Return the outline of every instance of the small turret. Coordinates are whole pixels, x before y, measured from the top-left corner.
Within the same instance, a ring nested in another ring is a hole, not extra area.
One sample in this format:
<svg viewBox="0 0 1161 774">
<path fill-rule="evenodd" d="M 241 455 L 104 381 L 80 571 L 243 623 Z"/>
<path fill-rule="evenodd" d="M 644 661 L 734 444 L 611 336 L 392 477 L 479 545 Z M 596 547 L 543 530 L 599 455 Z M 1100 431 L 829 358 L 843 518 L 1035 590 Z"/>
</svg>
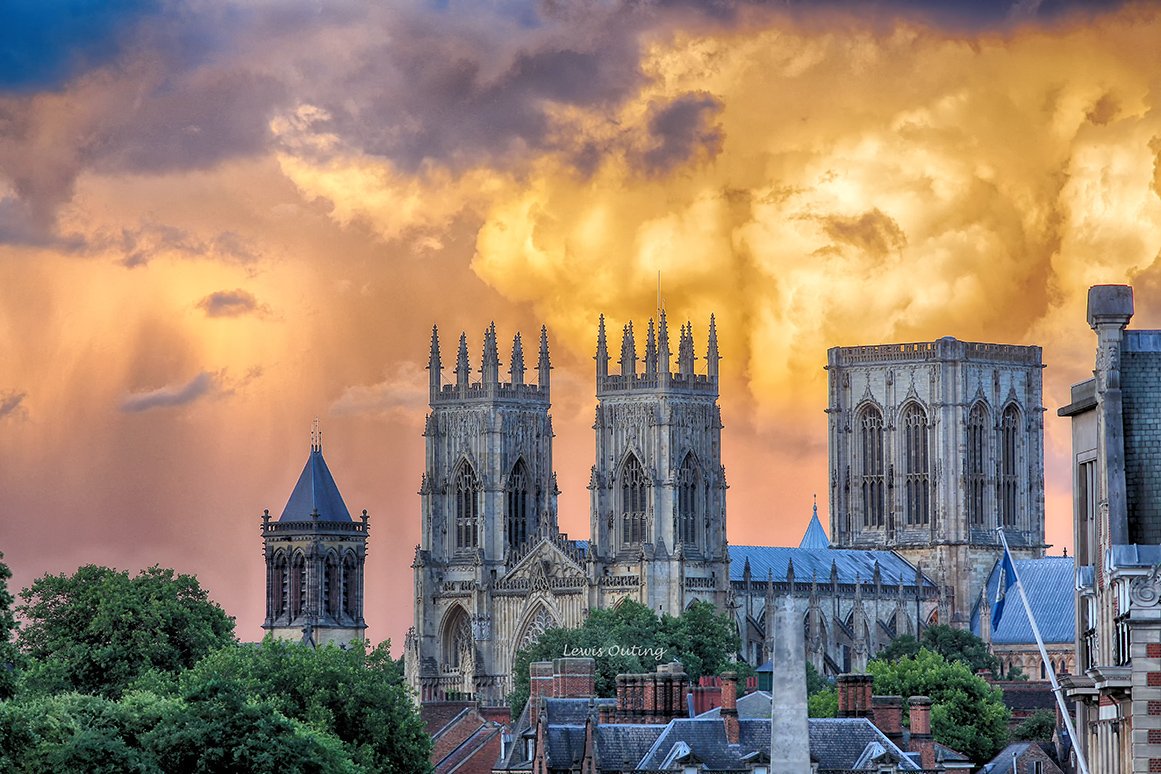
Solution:
<svg viewBox="0 0 1161 774">
<path fill-rule="evenodd" d="M 433 325 L 428 368 L 429 372 L 429 388 L 432 399 L 440 392 L 442 384 L 442 370 L 437 327 Z"/>
<path fill-rule="evenodd" d="M 521 336 L 518 332 L 514 337 L 511 354 L 509 374 L 513 385 L 523 385 L 525 370 L 522 346 Z"/>
<path fill-rule="evenodd" d="M 645 375 L 649 378 L 654 378 L 657 374 L 657 350 L 654 324 L 654 320 L 650 319 L 648 325 L 648 329 L 645 354 Z"/>
<path fill-rule="evenodd" d="M 538 362 L 537 366 L 538 370 L 539 386 L 542 390 L 548 390 L 550 383 L 550 375 L 551 367 L 547 329 L 545 325 L 542 325 L 540 337 L 540 344 Z"/>
<path fill-rule="evenodd" d="M 622 340 L 620 364 L 622 376 L 634 376 L 636 372 L 637 357 L 632 322 L 630 322 L 624 327 Z"/>
<path fill-rule="evenodd" d="M 680 373 L 688 377 L 694 375 L 694 365 L 696 358 L 694 352 L 694 348 L 691 323 L 688 322 L 681 327 L 681 333 L 679 341 L 678 364 Z"/>
<path fill-rule="evenodd" d="M 719 363 L 720 359 L 718 347 L 715 316 L 711 314 L 709 326 L 708 344 L 706 358 L 706 370 L 707 374 L 711 380 L 716 379 L 719 373 Z"/>
<path fill-rule="evenodd" d="M 599 324 L 596 353 L 594 357 L 596 364 L 596 371 L 598 383 L 608 376 L 608 365 L 610 358 L 607 347 L 606 331 L 604 314 L 599 317 Z"/>
<path fill-rule="evenodd" d="M 671 354 L 665 311 L 662 309 L 659 316 L 658 333 L 658 368 L 663 385 L 668 384 L 671 372 Z"/>
<path fill-rule="evenodd" d="M 499 384 L 499 361 L 495 327 L 494 321 L 485 332 L 481 367 L 482 383 L 487 386 Z"/>
<path fill-rule="evenodd" d="M 457 387 L 462 390 L 468 387 L 470 380 L 471 372 L 466 339 L 466 334 L 461 333 L 457 357 L 457 363 L 455 371 Z"/>
</svg>

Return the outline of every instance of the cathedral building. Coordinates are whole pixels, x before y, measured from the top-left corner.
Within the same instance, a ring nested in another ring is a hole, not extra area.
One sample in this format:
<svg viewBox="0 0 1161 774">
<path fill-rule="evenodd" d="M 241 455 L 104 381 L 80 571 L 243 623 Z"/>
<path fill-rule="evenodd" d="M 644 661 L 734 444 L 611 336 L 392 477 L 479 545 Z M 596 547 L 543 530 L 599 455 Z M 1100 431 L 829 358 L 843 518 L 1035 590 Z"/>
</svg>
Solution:
<svg viewBox="0 0 1161 774">
<path fill-rule="evenodd" d="M 769 658 L 766 610 L 785 597 L 802 621 L 807 658 L 825 675 L 856 671 L 895 637 L 943 621 L 967 627 L 998 553 L 993 528 L 1002 524 L 1022 557 L 1040 557 L 1044 549 L 1040 349 L 942 340 L 931 343 L 835 349 L 830 352 L 831 539 L 814 513 L 800 547 L 730 546 L 726 537 L 726 477 L 722 462 L 717 329 L 711 316 L 700 368 L 691 324 L 680 325 L 674 357 L 665 312 L 645 326 L 642 351 L 632 322 L 623 328 L 615 371 L 603 317 L 598 324 L 595 360 L 595 456 L 590 481 L 590 540 L 573 540 L 558 531 L 556 479 L 552 463 L 551 368 L 547 330 L 541 330 L 534 382 L 527 380 L 522 338 L 515 336 L 504 373 L 494 324 L 485 331 L 479 369 L 472 369 L 466 335 L 460 335 L 452 378 L 446 384 L 438 332 L 433 330 L 429 360 L 429 412 L 425 426 L 425 469 L 421 481 L 421 540 L 414 557 L 415 622 L 405 642 L 405 676 L 421 702 L 473 697 L 486 704 L 502 702 L 509 690 L 515 654 L 553 626 L 579 627 L 590 611 L 633 599 L 660 613 L 677 615 L 700 599 L 736 617 L 744 658 L 757 665 Z"/>
<path fill-rule="evenodd" d="M 966 627 L 977 598 L 1000 552 L 996 527 L 1002 527 L 1016 558 L 1038 558 L 1044 554 L 1044 525 L 1042 360 L 1040 347 L 966 342 L 947 337 L 932 342 L 832 348 L 828 352 L 828 414 L 831 528 L 836 547 L 891 550 L 939 580 L 947 599 L 948 624 Z"/>
</svg>

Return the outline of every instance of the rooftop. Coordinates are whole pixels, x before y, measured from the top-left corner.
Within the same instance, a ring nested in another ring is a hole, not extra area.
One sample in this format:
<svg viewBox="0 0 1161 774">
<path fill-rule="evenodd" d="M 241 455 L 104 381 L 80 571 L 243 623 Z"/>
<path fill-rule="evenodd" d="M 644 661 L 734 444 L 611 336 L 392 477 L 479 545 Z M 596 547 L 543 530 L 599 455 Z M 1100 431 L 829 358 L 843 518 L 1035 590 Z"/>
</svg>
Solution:
<svg viewBox="0 0 1161 774">
<path fill-rule="evenodd" d="M 1037 559 L 1014 559 L 1016 571 L 1023 585 L 1045 643 L 1073 643 L 1075 633 L 1075 567 L 1073 557 L 1052 557 Z M 991 642 L 999 644 L 1035 644 L 1035 639 L 1023 605 L 1014 589 L 1012 595 L 1007 601 L 998 627 L 991 634 Z M 990 574 L 987 583 L 986 601 L 990 606 L 995 599 L 999 573 L 997 561 Z M 977 600 L 971 619 L 971 631 L 980 637 L 980 601 Z"/>
</svg>

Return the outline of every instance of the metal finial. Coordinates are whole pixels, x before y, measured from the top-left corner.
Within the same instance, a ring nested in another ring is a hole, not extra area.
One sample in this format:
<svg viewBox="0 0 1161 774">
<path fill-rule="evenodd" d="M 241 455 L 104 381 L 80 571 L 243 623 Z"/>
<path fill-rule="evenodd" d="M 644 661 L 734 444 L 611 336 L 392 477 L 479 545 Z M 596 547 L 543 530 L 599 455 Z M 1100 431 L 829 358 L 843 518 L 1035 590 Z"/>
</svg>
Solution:
<svg viewBox="0 0 1161 774">
<path fill-rule="evenodd" d="M 315 417 L 312 424 L 311 441 L 311 450 L 315 452 L 321 452 L 322 446 L 321 436 L 322 436 L 318 417 Z"/>
</svg>

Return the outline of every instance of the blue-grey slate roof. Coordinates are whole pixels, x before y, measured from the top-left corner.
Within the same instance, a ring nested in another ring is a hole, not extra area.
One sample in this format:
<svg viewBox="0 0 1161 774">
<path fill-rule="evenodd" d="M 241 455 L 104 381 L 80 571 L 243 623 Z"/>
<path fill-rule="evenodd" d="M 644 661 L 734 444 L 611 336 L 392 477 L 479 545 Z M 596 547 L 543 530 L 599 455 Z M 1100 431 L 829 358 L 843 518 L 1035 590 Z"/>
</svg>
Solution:
<svg viewBox="0 0 1161 774">
<path fill-rule="evenodd" d="M 1109 555 L 1109 569 L 1151 567 L 1161 562 L 1161 545 L 1118 544 L 1110 546 Z"/>
<path fill-rule="evenodd" d="M 804 549 L 825 549 L 830 547 L 830 543 L 827 534 L 818 517 L 817 506 L 813 509 L 812 517 L 804 534 L 799 544 L 799 548 Z"/>
<path fill-rule="evenodd" d="M 743 757 L 758 751 L 769 751 L 771 729 L 769 719 L 739 719 L 739 744 L 731 745 L 727 742 L 723 722 L 717 717 L 700 716 L 692 719 L 678 719 L 671 721 L 638 766 L 639 769 L 659 769 L 678 742 L 684 742 L 696 758 L 708 769 L 748 769 Z M 863 718 L 823 719 L 808 719 L 810 757 L 822 769 L 851 769 L 870 743 L 875 742 L 882 746 L 894 762 L 903 771 L 919 770 L 918 766 L 868 720 Z"/>
<path fill-rule="evenodd" d="M 602 724 L 597 727 L 596 739 L 597 757 L 603 766 L 629 764 L 626 768 L 633 768 L 648 752 L 667 726 L 658 724 Z"/>
<path fill-rule="evenodd" d="M 889 551 L 850 549 L 808 549 L 804 548 L 730 545 L 730 581 L 744 581 L 744 566 L 749 561 L 753 581 L 765 581 L 770 573 L 775 582 L 787 582 L 790 563 L 793 562 L 795 582 L 809 584 L 814 577 L 819 584 L 830 583 L 832 562 L 837 570 L 839 582 L 843 584 L 868 583 L 872 582 L 876 561 L 879 565 L 882 584 L 886 586 L 897 586 L 901 581 L 904 586 L 914 587 L 917 570 L 899 555 Z M 922 585 L 930 587 L 935 586 L 928 577 L 922 576 Z"/>
<path fill-rule="evenodd" d="M 313 448 L 301 474 L 278 521 L 308 521 L 312 519 L 312 514 L 317 511 L 319 519 L 323 521 L 352 521 L 350 514 L 322 455 L 321 449 Z"/>
<path fill-rule="evenodd" d="M 1075 565 L 1072 557 L 1045 557 L 1040 559 L 1014 559 L 1016 571 L 1024 586 L 1029 602 L 1045 643 L 1073 643 L 1075 636 Z M 1012 588 L 1007 595 L 1000 623 L 991 634 L 991 642 L 999 644 L 1035 644 L 1035 639 L 1017 588 Z M 986 599 L 989 606 L 994 603 L 999 576 L 998 561 L 988 577 Z M 980 637 L 980 600 L 976 600 L 971 621 L 971 631 Z"/>
</svg>

